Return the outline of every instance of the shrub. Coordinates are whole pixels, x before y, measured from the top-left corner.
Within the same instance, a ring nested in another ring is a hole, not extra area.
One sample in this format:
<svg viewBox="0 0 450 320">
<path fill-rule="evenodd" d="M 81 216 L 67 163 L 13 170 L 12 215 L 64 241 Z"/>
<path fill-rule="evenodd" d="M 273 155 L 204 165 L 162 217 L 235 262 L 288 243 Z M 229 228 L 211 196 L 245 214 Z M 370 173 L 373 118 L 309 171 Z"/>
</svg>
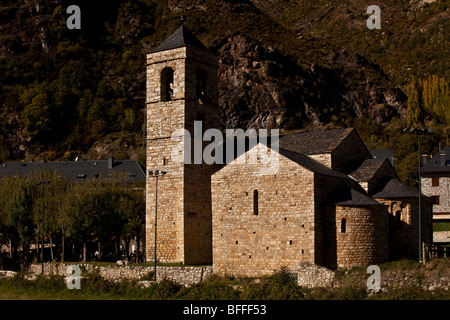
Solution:
<svg viewBox="0 0 450 320">
<path fill-rule="evenodd" d="M 281 270 L 268 277 L 264 278 L 258 283 L 249 284 L 243 288 L 242 297 L 243 299 L 260 300 L 291 300 L 304 298 L 304 292 L 302 288 L 298 286 L 297 282 L 294 279 L 285 269 L 281 269 Z"/>
<path fill-rule="evenodd" d="M 210 300 L 235 300 L 240 298 L 240 293 L 237 288 L 229 278 L 223 278 L 216 276 L 212 276 L 207 280 L 182 289 L 176 298 L 187 299 Z"/>
</svg>

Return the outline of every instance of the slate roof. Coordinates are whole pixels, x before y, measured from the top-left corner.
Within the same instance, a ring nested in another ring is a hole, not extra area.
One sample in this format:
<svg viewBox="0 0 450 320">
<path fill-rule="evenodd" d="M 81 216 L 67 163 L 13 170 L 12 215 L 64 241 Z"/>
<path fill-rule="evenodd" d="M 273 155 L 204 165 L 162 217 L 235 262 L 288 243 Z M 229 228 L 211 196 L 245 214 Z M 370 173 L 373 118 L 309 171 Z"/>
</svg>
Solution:
<svg viewBox="0 0 450 320">
<path fill-rule="evenodd" d="M 179 48 L 187 46 L 190 46 L 206 50 L 206 48 L 187 28 L 183 25 L 182 25 L 173 33 L 155 50 L 152 52 L 157 52 Z"/>
<path fill-rule="evenodd" d="M 366 182 L 370 180 L 375 174 L 385 161 L 389 161 L 388 160 L 384 158 L 385 159 L 368 159 L 364 161 L 358 169 L 348 175 L 352 177 L 356 180 L 362 182 Z"/>
<path fill-rule="evenodd" d="M 391 178 L 386 184 L 381 191 L 377 193 L 372 196 L 374 198 L 382 198 L 386 199 L 395 198 L 414 198 L 419 196 L 417 191 L 403 183 L 399 180 L 395 178 Z M 423 197 L 427 197 L 426 196 L 422 194 Z"/>
<path fill-rule="evenodd" d="M 354 189 L 344 186 L 340 186 L 334 193 L 331 197 L 333 204 L 337 205 L 350 206 L 362 206 L 371 205 L 369 206 L 378 205 L 385 205 Z"/>
<path fill-rule="evenodd" d="M 20 162 L 0 164 L 0 177 L 4 177 L 17 174 L 24 176 L 41 169 L 46 169 L 60 172 L 65 178 L 77 181 L 85 181 L 85 179 L 91 179 L 95 177 L 101 177 L 105 178 L 115 172 L 118 176 L 120 173 L 124 174 L 129 182 L 145 181 L 145 171 L 137 161 L 133 160 L 112 160 L 112 169 L 108 168 L 108 160 L 97 160 L 95 161 L 74 161 L 38 162 Z"/>
<path fill-rule="evenodd" d="M 318 131 L 314 131 L 303 133 L 284 136 L 280 138 L 279 143 L 280 148 L 302 154 L 311 155 L 315 154 L 330 153 L 334 151 L 340 144 L 354 129 L 352 128 L 344 128 L 346 129 L 341 129 Z"/>
<path fill-rule="evenodd" d="M 432 173 L 445 172 L 450 173 L 450 147 L 443 147 L 440 152 L 436 154 L 428 161 L 421 167 L 421 172 L 424 173 Z M 443 154 L 442 158 L 441 159 L 441 154 Z"/>
<path fill-rule="evenodd" d="M 394 155 L 394 150 L 392 149 L 382 149 L 378 150 L 371 150 L 369 151 L 374 159 L 388 159 L 394 167 L 394 160 L 395 162 Z"/>
</svg>

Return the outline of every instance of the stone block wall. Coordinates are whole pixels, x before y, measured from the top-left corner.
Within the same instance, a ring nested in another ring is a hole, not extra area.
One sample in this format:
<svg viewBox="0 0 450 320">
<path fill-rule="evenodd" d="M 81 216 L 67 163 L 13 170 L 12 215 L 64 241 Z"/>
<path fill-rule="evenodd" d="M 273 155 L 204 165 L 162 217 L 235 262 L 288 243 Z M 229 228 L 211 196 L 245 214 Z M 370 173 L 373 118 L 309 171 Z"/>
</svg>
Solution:
<svg viewBox="0 0 450 320">
<path fill-rule="evenodd" d="M 333 203 L 332 194 L 344 186 L 358 190 L 359 186 L 355 180 L 338 176 L 333 176 L 315 173 L 314 179 L 315 187 L 315 258 L 316 264 L 330 268 L 336 268 L 336 226 L 335 211 L 328 213 L 328 206 Z"/>
<path fill-rule="evenodd" d="M 194 121 L 202 121 L 201 139 L 205 130 L 216 126 L 217 122 L 218 81 L 217 74 L 217 58 L 209 51 L 188 46 L 169 50 L 151 53 L 147 58 L 147 170 L 166 170 L 168 175 L 158 179 L 157 256 L 157 260 L 164 262 L 180 262 L 188 264 L 209 264 L 212 260 L 211 173 L 216 169 L 203 163 L 194 164 Z M 155 223 L 155 207 L 156 197 L 155 178 L 148 176 L 146 192 L 146 253 L 147 261 L 154 261 Z M 163 77 L 168 68 L 173 71 L 172 94 L 170 101 L 166 101 L 164 91 L 168 89 Z M 186 129 L 190 133 L 186 136 L 182 129 Z M 177 129 L 176 139 L 171 139 Z M 190 143 L 190 153 L 185 147 Z M 201 91 L 198 89 L 202 81 Z M 190 163 L 185 160 L 190 157 Z M 178 156 L 175 160 L 172 155 Z"/>
<path fill-rule="evenodd" d="M 240 164 L 237 159 L 212 176 L 213 238 L 213 258 L 214 272 L 221 275 L 254 276 L 269 274 L 284 267 L 290 270 L 296 270 L 299 264 L 305 262 L 314 263 L 314 174 L 288 159 L 280 155 L 279 160 L 279 169 L 276 175 L 258 175 L 264 164 Z M 255 190 L 257 190 L 257 201 L 255 200 Z M 257 202 L 257 213 L 254 207 Z"/>
<path fill-rule="evenodd" d="M 336 253 L 337 261 L 337 266 L 340 268 L 346 267 L 363 266 L 384 262 L 388 259 L 388 244 L 387 211 L 385 206 L 379 205 L 363 206 L 359 207 L 353 206 L 336 206 L 336 235 L 337 249 Z M 340 228 L 345 218 L 345 232 Z"/>
<path fill-rule="evenodd" d="M 441 176 L 442 174 L 434 174 L 427 173 L 428 176 L 422 177 L 422 190 L 423 194 L 429 197 L 435 196 L 439 196 L 439 204 L 433 204 L 433 213 L 450 213 L 450 177 L 446 176 Z M 439 186 L 433 186 L 432 184 L 432 178 L 439 179 Z"/>
<path fill-rule="evenodd" d="M 157 266 L 156 274 L 157 276 L 156 280 L 160 281 L 165 279 L 169 279 L 183 285 L 191 285 L 208 279 L 212 274 L 212 266 L 194 267 L 171 267 Z M 147 277 L 149 273 L 154 271 L 154 266 L 96 266 L 92 264 L 85 263 L 75 264 L 81 267 L 80 269 L 84 268 L 88 272 L 93 272 L 98 271 L 99 273 L 104 279 L 114 281 L 121 281 L 122 279 L 135 280 L 139 280 L 144 277 Z M 68 276 L 67 269 L 72 264 L 58 263 L 44 263 L 44 275 L 55 275 Z M 29 272 L 36 275 L 40 275 L 42 271 L 41 264 L 32 264 L 30 267 Z M 83 276 L 83 272 L 82 270 L 81 276 Z"/>
<path fill-rule="evenodd" d="M 331 154 L 332 165 L 332 169 L 345 173 L 349 173 L 357 169 L 362 162 L 367 159 L 373 158 L 367 148 L 358 135 L 354 129 L 346 136 L 345 140 L 336 147 Z"/>
<path fill-rule="evenodd" d="M 450 231 L 438 231 L 433 233 L 433 241 L 438 240 L 446 240 L 450 242 Z"/>
<path fill-rule="evenodd" d="M 331 169 L 332 167 L 332 161 L 331 154 L 317 154 L 313 155 L 309 155 L 309 157 L 322 164 Z"/>
<path fill-rule="evenodd" d="M 334 283 L 335 279 L 335 272 L 327 268 L 312 264 L 302 264 L 297 268 L 298 273 L 298 277 L 297 282 L 299 286 L 304 287 L 310 288 L 319 287 L 332 287 Z"/>
<path fill-rule="evenodd" d="M 363 270 L 348 269 L 340 270 L 340 276 L 336 276 L 336 272 L 313 264 L 301 264 L 294 270 L 297 275 L 297 281 L 300 286 L 312 288 L 317 287 L 338 287 L 346 285 L 349 283 L 358 284 L 364 288 L 369 275 Z M 384 288 L 390 287 L 399 288 L 403 287 L 408 288 L 415 285 L 420 285 L 425 289 L 432 290 L 440 288 L 447 290 L 450 288 L 450 276 L 445 268 L 443 273 L 441 268 L 435 268 L 430 272 L 425 272 L 421 269 L 406 270 L 402 269 L 381 271 L 381 287 Z M 188 286 L 207 280 L 213 273 L 213 267 L 209 266 L 199 267 L 163 267 L 157 266 L 157 282 L 165 279 L 169 279 L 183 285 Z M 116 266 L 106 267 L 94 266 L 91 264 L 78 264 L 86 269 L 87 272 L 92 272 L 98 270 L 101 276 L 108 280 L 119 281 L 123 279 L 138 280 L 152 272 L 154 267 L 132 266 Z M 44 263 L 44 272 L 46 275 L 51 274 L 67 276 L 67 267 L 71 264 L 57 263 Z M 31 264 L 29 271 L 32 275 L 41 275 L 41 264 Z M 16 273 L 12 271 L 0 271 L 0 278 L 5 277 L 13 277 Z M 143 284 L 149 281 L 142 281 Z"/>
<path fill-rule="evenodd" d="M 389 242 L 390 258 L 401 258 L 399 257 L 416 258 L 418 255 L 418 228 L 418 220 L 419 212 L 418 198 L 409 198 L 381 199 L 377 198 L 376 200 L 387 205 L 389 214 Z M 422 198 L 422 203 L 421 218 L 422 222 L 421 227 L 421 235 L 422 241 L 428 244 L 432 244 L 432 212 L 430 199 L 426 198 Z"/>
</svg>

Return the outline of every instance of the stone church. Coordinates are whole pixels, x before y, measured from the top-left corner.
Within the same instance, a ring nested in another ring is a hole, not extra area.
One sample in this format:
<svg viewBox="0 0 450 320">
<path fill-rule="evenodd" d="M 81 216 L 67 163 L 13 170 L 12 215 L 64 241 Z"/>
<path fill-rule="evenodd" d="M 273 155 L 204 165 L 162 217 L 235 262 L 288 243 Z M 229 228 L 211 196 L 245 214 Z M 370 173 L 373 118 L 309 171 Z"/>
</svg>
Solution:
<svg viewBox="0 0 450 320">
<path fill-rule="evenodd" d="M 157 178 L 147 175 L 146 196 L 146 261 L 154 261 L 155 224 L 157 261 L 190 264 L 213 264 L 214 273 L 225 275 L 257 276 L 271 273 L 283 267 L 294 271 L 302 263 L 319 265 L 330 269 L 375 264 L 397 257 L 417 258 L 419 241 L 418 192 L 399 181 L 391 162 L 384 158 L 373 158 L 354 128 L 310 132 L 281 136 L 276 150 L 264 142 L 235 156 L 234 160 L 225 165 L 209 165 L 204 162 L 173 161 L 173 155 L 179 151 L 179 146 L 193 139 L 194 121 L 201 121 L 203 132 L 210 128 L 218 128 L 218 58 L 182 25 L 155 50 L 147 55 L 147 170 L 167 171 L 166 175 Z M 249 164 L 239 159 L 248 157 L 253 148 L 264 149 L 278 157 L 278 171 L 274 174 L 258 175 L 264 163 Z M 421 239 L 427 243 L 432 243 L 431 202 L 423 195 L 421 215 Z M 196 156 L 193 148 L 184 151 L 184 160 Z M 187 130 L 191 135 L 184 134 L 183 129 Z"/>
</svg>

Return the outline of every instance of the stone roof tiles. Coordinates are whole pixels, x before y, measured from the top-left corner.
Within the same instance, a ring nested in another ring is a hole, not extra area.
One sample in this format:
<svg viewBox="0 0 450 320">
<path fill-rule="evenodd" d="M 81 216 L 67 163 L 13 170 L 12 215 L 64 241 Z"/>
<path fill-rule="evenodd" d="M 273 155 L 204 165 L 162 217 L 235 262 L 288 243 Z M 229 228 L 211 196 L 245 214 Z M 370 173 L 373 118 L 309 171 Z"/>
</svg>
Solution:
<svg viewBox="0 0 450 320">
<path fill-rule="evenodd" d="M 341 143 L 354 129 L 352 128 L 344 128 L 346 129 L 341 129 L 318 131 L 314 131 L 298 134 L 288 135 L 281 137 L 279 142 L 280 148 L 299 153 L 309 155 L 327 153 L 333 152 Z"/>
<path fill-rule="evenodd" d="M 389 161 L 385 158 L 382 158 L 378 159 L 368 159 L 364 161 L 358 169 L 348 175 L 350 176 L 356 180 L 360 182 L 366 182 L 370 180 L 376 173 L 385 161 Z"/>
<path fill-rule="evenodd" d="M 352 188 L 347 187 L 343 186 L 337 189 L 331 198 L 334 205 L 353 206 L 380 205 L 384 205 L 379 202 L 364 194 Z"/>
<path fill-rule="evenodd" d="M 395 198 L 402 198 L 406 197 L 413 198 L 418 197 L 418 191 L 417 191 L 403 183 L 399 180 L 395 178 L 391 178 L 385 185 L 381 191 L 377 193 L 372 196 L 374 198 L 382 198 L 386 199 Z M 426 197 L 425 194 L 421 196 Z"/>
<path fill-rule="evenodd" d="M 392 149 L 380 149 L 376 150 L 371 150 L 369 151 L 374 159 L 388 159 L 394 167 L 394 159 L 395 161 L 394 154 L 394 150 Z"/>
<path fill-rule="evenodd" d="M 182 24 L 178 29 L 167 38 L 157 49 L 152 52 L 164 51 L 188 46 L 190 46 L 206 50 L 206 48 L 187 28 Z"/>
<path fill-rule="evenodd" d="M 445 172 L 450 173 L 450 147 L 445 147 L 441 149 L 441 151 L 436 154 L 428 161 L 424 164 L 421 168 L 422 173 L 432 173 Z"/>
<path fill-rule="evenodd" d="M 0 177 L 4 177 L 12 175 L 16 175 L 25 176 L 31 173 L 42 169 L 47 170 L 53 170 L 61 173 L 65 178 L 74 180 L 75 181 L 84 181 L 96 177 L 101 177 L 106 178 L 114 172 L 119 175 L 121 173 L 126 175 L 127 181 L 131 182 L 136 181 L 145 181 L 145 174 L 144 170 L 138 162 L 134 160 L 111 160 L 73 161 L 38 162 L 17 162 L 0 164 Z"/>
</svg>

